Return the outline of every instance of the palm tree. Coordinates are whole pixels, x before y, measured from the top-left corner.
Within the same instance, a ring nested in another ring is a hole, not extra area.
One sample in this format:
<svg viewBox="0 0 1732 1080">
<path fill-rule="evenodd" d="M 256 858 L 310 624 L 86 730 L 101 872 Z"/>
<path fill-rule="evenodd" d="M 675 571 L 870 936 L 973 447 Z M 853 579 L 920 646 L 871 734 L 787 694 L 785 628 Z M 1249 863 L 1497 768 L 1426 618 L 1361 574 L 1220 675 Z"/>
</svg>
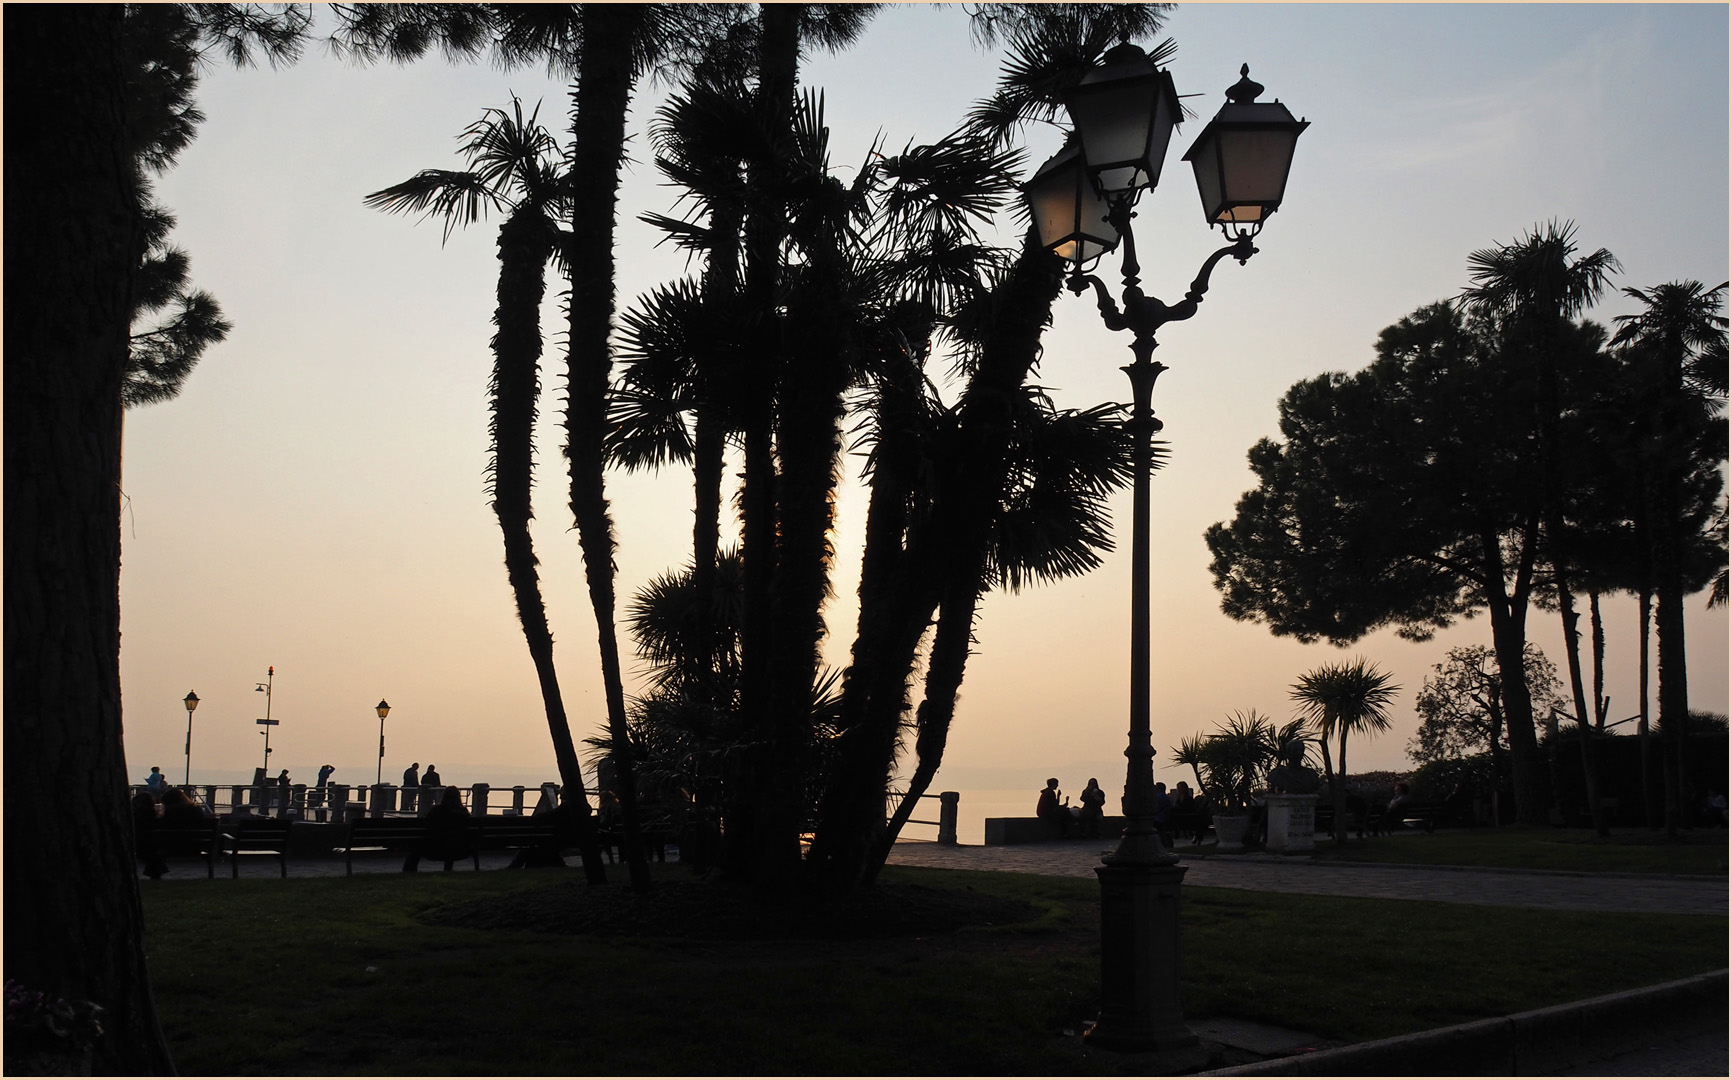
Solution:
<svg viewBox="0 0 1732 1080">
<path fill-rule="evenodd" d="M 491 421 L 488 476 L 520 622 L 535 667 L 566 798 L 589 805 L 554 663 L 552 640 L 538 578 L 530 528 L 534 458 L 533 432 L 540 394 L 539 363 L 542 351 L 540 308 L 545 292 L 545 268 L 559 245 L 558 221 L 567 200 L 566 181 L 557 164 L 557 142 L 537 121 L 539 107 L 525 119 L 521 102 L 513 97 L 512 112 L 492 108 L 463 134 L 467 170 L 425 170 L 408 180 L 366 196 L 365 204 L 391 213 L 418 213 L 443 220 L 446 236 L 495 210 L 507 211 L 498 238 L 499 275 L 492 344 L 494 363 L 489 383 Z M 580 813 L 585 870 L 592 884 L 606 881 L 591 816 Z"/>
<path fill-rule="evenodd" d="M 1563 413 L 1564 352 L 1572 345 L 1572 321 L 1599 298 L 1620 265 L 1606 248 L 1576 258 L 1574 223 L 1554 221 L 1510 244 L 1474 251 L 1468 256 L 1471 284 L 1461 295 L 1458 302 L 1469 311 L 1497 321 L 1508 360 L 1531 368 L 1538 388 L 1538 428 L 1542 498 L 1541 511 L 1564 634 L 1569 671 L 1578 720 L 1586 727 L 1588 714 L 1583 685 L 1571 573 L 1573 569 L 1563 524 L 1563 456 L 1559 428 Z M 1532 731 L 1532 706 L 1513 698 L 1511 713 L 1512 756 L 1518 769 L 1534 770 L 1539 767 Z M 1585 762 L 1590 802 L 1597 823 L 1603 829 L 1593 768 Z M 1520 670 L 1513 662 L 1505 676 L 1512 676 Z M 1542 808 L 1528 807 L 1532 816 Z"/>
<path fill-rule="evenodd" d="M 1667 834 L 1675 839 L 1679 823 L 1679 789 L 1688 701 L 1683 612 L 1690 548 L 1698 544 L 1720 495 L 1717 462 L 1724 459 L 1723 439 L 1718 445 L 1703 438 L 1704 420 L 1711 423 L 1724 399 L 1726 380 L 1727 318 L 1721 314 L 1728 284 L 1707 289 L 1698 281 L 1676 281 L 1645 290 L 1627 287 L 1624 294 L 1644 305 L 1642 313 L 1619 317 L 1614 344 L 1632 346 L 1627 356 L 1636 363 L 1646 392 L 1641 395 L 1639 456 L 1649 525 L 1651 578 L 1657 598 L 1660 727 L 1668 752 L 1663 755 Z M 1691 487 L 1704 491 L 1703 481 L 1711 471 L 1714 490 L 1706 514 L 1691 512 Z"/>
<path fill-rule="evenodd" d="M 1320 737 L 1326 768 L 1330 765 L 1328 741 L 1332 736 L 1337 740 L 1337 754 L 1330 780 L 1333 796 L 1335 841 L 1346 842 L 1346 748 L 1349 733 L 1378 734 L 1390 727 L 1389 708 L 1401 688 L 1393 684 L 1390 675 L 1361 657 L 1349 662 L 1325 664 L 1301 676 L 1289 693 L 1301 717 L 1314 727 Z"/>
</svg>

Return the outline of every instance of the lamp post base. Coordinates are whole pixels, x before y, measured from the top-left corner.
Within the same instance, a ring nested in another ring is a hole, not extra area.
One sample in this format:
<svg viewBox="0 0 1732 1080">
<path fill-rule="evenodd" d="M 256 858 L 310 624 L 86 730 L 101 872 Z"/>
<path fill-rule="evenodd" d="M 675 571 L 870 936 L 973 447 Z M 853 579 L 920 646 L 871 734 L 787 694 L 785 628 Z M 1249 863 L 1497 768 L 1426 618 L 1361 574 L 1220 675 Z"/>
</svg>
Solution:
<svg viewBox="0 0 1732 1080">
<path fill-rule="evenodd" d="M 1097 867 L 1102 903 L 1101 1015 L 1084 1037 L 1087 1044 L 1109 1050 L 1158 1055 L 1159 1071 L 1170 1075 L 1194 1071 L 1205 1063 L 1208 1055 L 1195 1035 L 1185 1026 L 1179 999 L 1179 887 L 1188 867 L 1181 865 L 1120 864 Z"/>
</svg>

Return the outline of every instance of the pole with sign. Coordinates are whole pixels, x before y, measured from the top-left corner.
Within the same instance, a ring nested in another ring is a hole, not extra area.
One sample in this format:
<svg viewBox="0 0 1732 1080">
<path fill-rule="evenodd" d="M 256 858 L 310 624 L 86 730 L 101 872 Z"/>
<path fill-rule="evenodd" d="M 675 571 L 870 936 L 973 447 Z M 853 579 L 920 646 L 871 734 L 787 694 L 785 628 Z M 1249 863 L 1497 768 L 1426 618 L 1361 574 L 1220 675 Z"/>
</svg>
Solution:
<svg viewBox="0 0 1732 1080">
<path fill-rule="evenodd" d="M 272 685 L 274 678 L 274 665 L 267 669 L 267 683 L 256 684 L 255 691 L 266 693 L 266 716 L 255 721 L 263 729 L 262 733 L 265 739 L 264 758 L 264 772 L 268 777 L 269 756 L 271 752 L 270 743 L 270 729 L 279 723 L 270 718 L 271 707 Z"/>
</svg>

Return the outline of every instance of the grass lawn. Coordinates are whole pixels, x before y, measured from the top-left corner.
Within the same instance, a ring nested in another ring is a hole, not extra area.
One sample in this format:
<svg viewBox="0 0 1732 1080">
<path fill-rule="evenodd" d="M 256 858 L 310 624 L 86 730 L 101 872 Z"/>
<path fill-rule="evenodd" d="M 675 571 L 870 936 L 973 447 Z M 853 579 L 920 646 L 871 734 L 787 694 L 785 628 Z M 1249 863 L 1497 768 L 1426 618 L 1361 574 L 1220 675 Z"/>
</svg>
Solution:
<svg viewBox="0 0 1732 1080">
<path fill-rule="evenodd" d="M 1318 858 L 1327 861 L 1385 862 L 1573 871 L 1724 876 L 1728 873 L 1728 832 L 1717 829 L 1688 830 L 1676 843 L 1665 841 L 1664 834 L 1638 828 L 1613 829 L 1609 840 L 1599 840 L 1590 828 L 1451 829 L 1430 833 L 1414 830 L 1381 837 L 1351 838 L 1343 848 L 1324 838 L 1318 840 Z"/>
<path fill-rule="evenodd" d="M 597 1074 L 1132 1075 L 1133 1063 L 1081 1047 L 1073 1035 L 1098 1009 L 1098 886 L 1088 879 L 890 867 L 882 881 L 903 896 L 993 898 L 995 925 L 884 937 L 809 937 L 802 921 L 772 910 L 753 927 L 706 931 L 707 910 L 739 910 L 741 897 L 722 894 L 701 910 L 690 902 L 708 896 L 668 866 L 656 910 L 681 936 L 629 932 L 638 903 L 619 884 L 589 890 L 574 870 L 143 883 L 150 966 L 163 1025 L 180 1070 L 187 1074 Z M 1725 967 L 1727 918 L 1558 912 L 1184 888 L 1182 996 L 1188 1017 L 1232 1016 L 1268 1021 L 1342 1042 L 1381 1037 L 1567 1001 Z M 590 933 L 448 924 L 474 908 L 509 923 L 526 911 L 554 911 Z M 1005 903 L 1026 905 L 1024 922 L 1003 923 Z"/>
</svg>

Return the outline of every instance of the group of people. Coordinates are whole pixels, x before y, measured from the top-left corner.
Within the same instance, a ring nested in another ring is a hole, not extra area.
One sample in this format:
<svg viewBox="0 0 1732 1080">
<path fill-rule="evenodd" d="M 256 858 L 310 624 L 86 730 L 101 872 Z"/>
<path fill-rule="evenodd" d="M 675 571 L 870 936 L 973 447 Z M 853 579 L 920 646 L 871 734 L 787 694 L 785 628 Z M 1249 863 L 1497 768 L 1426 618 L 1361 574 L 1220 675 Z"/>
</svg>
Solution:
<svg viewBox="0 0 1732 1080">
<path fill-rule="evenodd" d="M 1100 838 L 1106 797 L 1097 780 L 1091 777 L 1078 797 L 1079 806 L 1071 807 L 1069 797 L 1060 792 L 1058 778 L 1049 778 L 1038 797 L 1036 816 L 1054 826 L 1061 838 L 1070 838 L 1076 831 L 1089 838 Z M 1202 804 L 1186 782 L 1180 781 L 1170 794 L 1164 781 L 1154 784 L 1152 820 L 1166 843 L 1171 844 L 1171 832 L 1177 822 L 1188 827 L 1192 818 L 1197 816 Z"/>
<path fill-rule="evenodd" d="M 195 802 L 185 791 L 167 786 L 166 780 L 160 788 L 160 799 L 152 792 L 142 792 L 134 797 L 131 804 L 136 846 L 144 865 L 144 874 L 154 880 L 160 880 L 168 870 L 165 856 L 155 839 L 159 828 L 214 823 L 215 816 Z M 160 775 L 159 770 L 153 768 L 153 775 Z"/>
</svg>

